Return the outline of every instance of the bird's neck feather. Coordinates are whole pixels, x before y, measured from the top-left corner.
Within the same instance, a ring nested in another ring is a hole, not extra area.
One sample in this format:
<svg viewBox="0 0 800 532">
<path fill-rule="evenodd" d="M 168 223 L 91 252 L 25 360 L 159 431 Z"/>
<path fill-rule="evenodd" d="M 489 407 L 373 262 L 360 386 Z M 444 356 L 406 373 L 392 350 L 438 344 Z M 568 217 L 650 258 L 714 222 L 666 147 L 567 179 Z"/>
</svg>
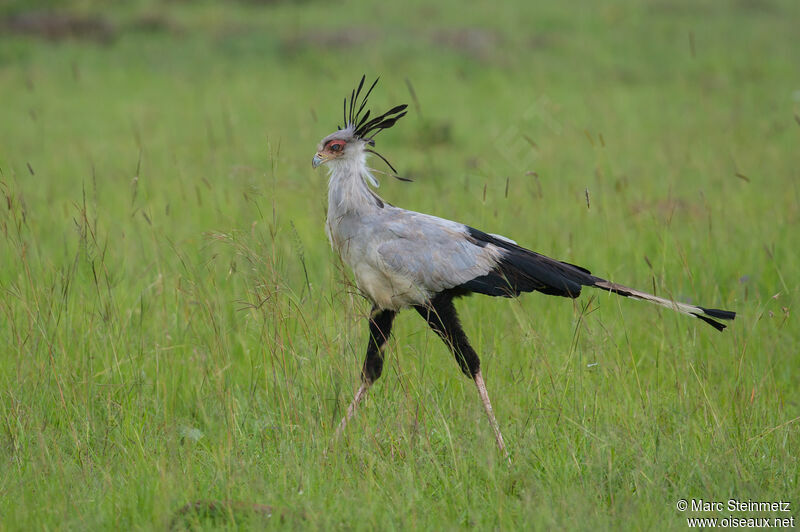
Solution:
<svg viewBox="0 0 800 532">
<path fill-rule="evenodd" d="M 371 175 L 366 164 L 366 153 L 361 153 L 354 157 L 339 161 L 331 167 L 328 190 L 328 220 L 330 221 L 348 214 L 365 214 L 379 208 L 382 202 L 369 188 L 364 177 Z"/>
</svg>

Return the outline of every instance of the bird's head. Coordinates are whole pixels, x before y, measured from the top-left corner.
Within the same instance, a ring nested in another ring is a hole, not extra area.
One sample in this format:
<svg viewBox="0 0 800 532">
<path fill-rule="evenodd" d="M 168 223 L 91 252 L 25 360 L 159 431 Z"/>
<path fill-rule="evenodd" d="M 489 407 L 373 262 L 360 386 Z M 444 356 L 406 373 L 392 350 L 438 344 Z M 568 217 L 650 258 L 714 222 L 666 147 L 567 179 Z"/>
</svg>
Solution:
<svg viewBox="0 0 800 532">
<path fill-rule="evenodd" d="M 317 147 L 317 151 L 312 160 L 312 165 L 314 169 L 323 164 L 336 165 L 348 160 L 352 160 L 361 156 L 368 145 L 366 141 L 355 135 L 352 128 L 348 127 L 334 132 L 322 139 Z"/>
<path fill-rule="evenodd" d="M 377 78 L 359 101 L 365 78 L 363 75 L 357 88 L 351 92 L 350 101 L 345 96 L 344 103 L 344 125 L 320 141 L 315 155 L 312 160 L 313 169 L 325 163 L 332 167 L 361 159 L 365 156 L 365 152 L 377 155 L 389 166 L 397 177 L 395 168 L 381 155 L 372 149 L 375 145 L 375 136 L 381 131 L 391 127 L 406 114 L 405 110 L 407 105 L 399 105 L 380 115 L 370 119 L 371 110 L 365 110 L 368 97 L 378 82 Z"/>
</svg>

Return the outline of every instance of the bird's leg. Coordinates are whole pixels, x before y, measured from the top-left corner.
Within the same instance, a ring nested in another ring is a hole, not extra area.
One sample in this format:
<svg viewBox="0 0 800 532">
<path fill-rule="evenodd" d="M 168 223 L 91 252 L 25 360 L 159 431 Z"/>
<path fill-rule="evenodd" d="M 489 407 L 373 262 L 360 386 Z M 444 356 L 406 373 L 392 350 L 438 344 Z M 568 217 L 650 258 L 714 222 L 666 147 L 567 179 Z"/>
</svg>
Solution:
<svg viewBox="0 0 800 532">
<path fill-rule="evenodd" d="M 383 352 L 391 332 L 392 325 L 396 312 L 392 310 L 382 310 L 373 306 L 369 320 L 369 337 L 366 355 L 361 375 L 361 384 L 347 410 L 345 415 L 336 429 L 335 438 L 339 438 L 348 423 L 353 416 L 359 404 L 363 399 L 372 383 L 378 379 L 381 375 L 384 361 Z"/>
<path fill-rule="evenodd" d="M 365 396 L 370 385 L 371 384 L 363 380 L 347 410 L 345 415 L 342 419 L 337 427 L 335 434 L 335 438 L 338 440 L 347 424 L 353 416 L 359 404 Z"/>
<path fill-rule="evenodd" d="M 461 368 L 462 372 L 474 380 L 496 438 L 497 445 L 505 457 L 510 460 L 505 444 L 492 408 L 480 369 L 480 360 L 477 354 L 470 344 L 467 337 L 462 328 L 453 303 L 451 294 L 443 292 L 432 299 L 427 306 L 414 307 L 426 320 L 431 328 L 439 335 L 454 355 Z"/>
<path fill-rule="evenodd" d="M 504 441 L 497 421 L 495 417 L 484 381 L 480 369 L 473 377 L 486 412 L 489 418 L 490 423 L 495 434 L 496 441 L 499 448 L 506 458 L 510 460 L 508 453 L 505 447 Z"/>
</svg>

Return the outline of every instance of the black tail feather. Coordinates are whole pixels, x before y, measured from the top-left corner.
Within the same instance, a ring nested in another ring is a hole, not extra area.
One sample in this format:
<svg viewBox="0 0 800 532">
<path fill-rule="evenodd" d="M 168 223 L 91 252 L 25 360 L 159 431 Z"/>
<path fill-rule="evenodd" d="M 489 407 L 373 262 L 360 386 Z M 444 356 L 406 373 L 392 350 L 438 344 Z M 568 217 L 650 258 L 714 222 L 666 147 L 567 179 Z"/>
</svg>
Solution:
<svg viewBox="0 0 800 532">
<path fill-rule="evenodd" d="M 546 294 L 574 298 L 578 297 L 583 286 L 595 287 L 621 296 L 650 302 L 699 319 L 720 331 L 725 329 L 726 325 L 711 318 L 723 320 L 733 320 L 737 314 L 731 311 L 707 308 L 670 300 L 602 279 L 593 275 L 585 268 L 550 258 L 521 247 L 511 241 L 470 228 L 466 228 L 474 244 L 484 247 L 490 244 L 502 249 L 503 253 L 494 269 L 487 274 L 476 278 L 458 287 L 466 292 L 480 293 L 492 296 L 513 297 L 525 292 L 537 291 Z"/>
<path fill-rule="evenodd" d="M 513 297 L 525 292 L 538 291 L 545 294 L 573 298 L 580 296 L 582 286 L 591 286 L 598 279 L 584 268 L 559 261 L 523 248 L 509 241 L 482 232 L 468 227 L 468 233 L 476 245 L 485 246 L 489 244 L 502 248 L 505 253 L 493 271 L 470 281 L 462 287 L 466 290 L 493 296 Z"/>
<path fill-rule="evenodd" d="M 694 316 L 698 318 L 712 326 L 719 331 L 722 331 L 728 326 L 707 317 L 701 314 L 693 313 Z M 732 317 L 727 319 L 733 319 Z M 726 312 L 728 311 L 723 311 Z"/>
<path fill-rule="evenodd" d="M 736 313 L 732 311 L 723 310 L 719 309 L 714 309 L 699 307 L 706 315 L 716 318 L 721 319 L 728 320 L 732 320 L 736 318 Z"/>
</svg>

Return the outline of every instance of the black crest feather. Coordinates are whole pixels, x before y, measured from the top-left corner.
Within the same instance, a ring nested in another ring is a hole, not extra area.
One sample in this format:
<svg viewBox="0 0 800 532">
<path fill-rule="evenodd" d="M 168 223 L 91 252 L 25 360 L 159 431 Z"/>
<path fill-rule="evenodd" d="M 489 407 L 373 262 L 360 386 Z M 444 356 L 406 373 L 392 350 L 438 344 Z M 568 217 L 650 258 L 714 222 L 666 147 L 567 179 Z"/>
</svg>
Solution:
<svg viewBox="0 0 800 532">
<path fill-rule="evenodd" d="M 367 109 L 362 115 L 367 104 L 368 98 L 380 79 L 376 78 L 362 98 L 361 93 L 367 76 L 363 75 L 356 89 L 351 92 L 349 106 L 346 97 L 344 104 L 344 115 L 345 127 L 353 126 L 355 135 L 359 138 L 370 141 L 382 130 L 390 128 L 401 118 L 405 115 L 406 104 L 396 106 L 381 115 L 370 117 L 371 111 Z"/>
<path fill-rule="evenodd" d="M 378 82 L 378 77 L 361 98 L 361 93 L 367 76 L 363 75 L 356 89 L 351 91 L 349 106 L 346 96 L 343 103 L 344 126 L 338 129 L 352 127 L 356 137 L 365 141 L 371 146 L 375 145 L 374 137 L 382 130 L 390 128 L 401 118 L 406 115 L 406 104 L 396 106 L 378 116 L 371 116 L 371 110 L 365 109 L 369 97 Z M 399 176 L 396 170 L 386 158 L 374 150 L 367 149 L 367 151 L 377 156 L 387 164 L 393 173 L 393 177 L 403 181 L 411 181 L 410 179 Z"/>
</svg>

